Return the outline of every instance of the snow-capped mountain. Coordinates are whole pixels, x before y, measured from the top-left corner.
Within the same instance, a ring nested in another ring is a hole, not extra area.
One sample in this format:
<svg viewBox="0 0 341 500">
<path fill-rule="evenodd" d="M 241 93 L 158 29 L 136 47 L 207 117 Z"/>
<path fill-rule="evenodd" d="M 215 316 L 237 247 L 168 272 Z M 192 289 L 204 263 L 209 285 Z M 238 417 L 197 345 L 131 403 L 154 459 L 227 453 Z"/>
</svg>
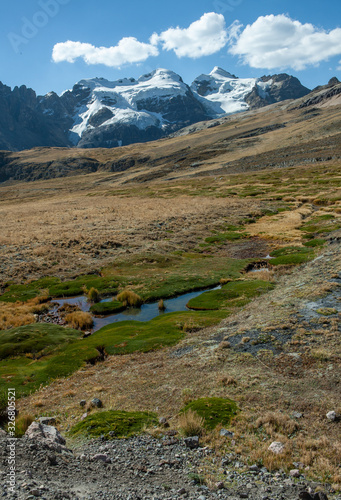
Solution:
<svg viewBox="0 0 341 500">
<path fill-rule="evenodd" d="M 199 75 L 189 87 L 175 72 L 164 69 L 158 69 L 137 79 L 127 78 L 111 82 L 103 78 L 83 79 L 60 96 L 53 92 L 37 97 L 33 91 L 23 86 L 13 90 L 0 83 L 0 149 L 20 150 L 37 146 L 115 147 L 138 142 L 144 142 L 160 138 L 194 123 L 223 115 L 260 107 L 289 98 L 299 98 L 310 92 L 294 77 L 284 74 L 258 78 L 239 78 L 216 66 L 209 75 Z"/>
<path fill-rule="evenodd" d="M 182 127 L 208 118 L 205 108 L 194 96 L 190 89 L 176 73 L 162 69 L 158 69 L 149 74 L 141 76 L 137 81 L 131 78 L 111 82 L 104 79 L 97 79 L 82 80 L 70 91 L 63 93 L 60 99 L 64 102 L 74 102 L 74 106 L 71 110 L 74 122 L 70 132 L 70 139 L 73 144 L 82 147 L 92 147 L 101 146 L 112 147 L 159 138 Z"/>
</svg>

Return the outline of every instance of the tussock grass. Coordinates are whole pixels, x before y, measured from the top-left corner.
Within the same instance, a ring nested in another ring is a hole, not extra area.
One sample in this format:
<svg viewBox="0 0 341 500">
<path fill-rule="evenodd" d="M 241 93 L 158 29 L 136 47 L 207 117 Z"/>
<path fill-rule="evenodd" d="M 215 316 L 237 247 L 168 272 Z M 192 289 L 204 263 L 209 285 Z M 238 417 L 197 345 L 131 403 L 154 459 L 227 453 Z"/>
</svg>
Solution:
<svg viewBox="0 0 341 500">
<path fill-rule="evenodd" d="M 126 290 L 117 295 L 117 300 L 122 303 L 125 307 L 129 306 L 130 307 L 139 307 L 142 305 L 143 301 L 142 299 L 139 295 L 134 292 L 129 290 Z"/>
<path fill-rule="evenodd" d="M 195 436 L 202 436 L 205 432 L 205 419 L 196 412 L 190 408 L 179 417 L 178 424 L 181 435 L 186 437 Z"/>
<path fill-rule="evenodd" d="M 91 314 L 86 312 L 80 311 L 76 311 L 70 313 L 65 316 L 65 320 L 71 328 L 72 328 L 80 330 L 87 330 L 92 328 L 93 324 L 93 319 Z"/>
<path fill-rule="evenodd" d="M 96 288 L 92 287 L 91 286 L 90 290 L 86 290 L 86 294 L 89 301 L 90 302 L 95 304 L 96 303 L 100 302 L 101 298 L 99 292 Z"/>
</svg>

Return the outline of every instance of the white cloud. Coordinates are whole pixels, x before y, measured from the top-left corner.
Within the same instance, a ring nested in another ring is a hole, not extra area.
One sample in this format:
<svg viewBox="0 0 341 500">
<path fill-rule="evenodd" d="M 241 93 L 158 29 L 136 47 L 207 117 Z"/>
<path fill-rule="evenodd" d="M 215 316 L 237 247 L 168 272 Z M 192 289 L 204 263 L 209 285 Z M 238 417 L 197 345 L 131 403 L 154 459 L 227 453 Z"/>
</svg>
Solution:
<svg viewBox="0 0 341 500">
<path fill-rule="evenodd" d="M 116 46 L 108 47 L 96 47 L 88 43 L 84 43 L 71 41 L 56 44 L 53 49 L 52 58 L 55 63 L 66 61 L 72 63 L 78 58 L 83 58 L 87 64 L 103 64 L 110 67 L 119 67 L 127 63 L 136 63 L 144 61 L 151 56 L 156 56 L 160 53 L 155 45 L 139 42 L 135 37 L 127 37 L 120 40 Z"/>
<path fill-rule="evenodd" d="M 310 24 L 303 24 L 290 18 L 286 15 L 276 15 L 260 16 L 252 25 L 248 25 L 242 31 L 242 25 L 234 23 L 231 28 L 234 33 L 230 33 L 231 45 L 228 51 L 234 55 L 239 55 L 244 63 L 256 68 L 265 68 L 269 69 L 290 67 L 296 70 L 301 70 L 310 65 L 317 65 L 333 56 L 341 55 L 341 27 L 328 32 Z"/>
<path fill-rule="evenodd" d="M 183 29 L 179 27 L 169 29 L 163 32 L 159 35 L 155 33 L 150 40 L 152 44 L 162 43 L 162 48 L 168 51 L 173 50 L 178 57 L 185 57 L 196 58 L 211 55 L 219 51 L 226 45 L 228 39 L 224 15 L 212 12 L 204 14 L 199 20 L 194 22 L 187 28 Z"/>
</svg>

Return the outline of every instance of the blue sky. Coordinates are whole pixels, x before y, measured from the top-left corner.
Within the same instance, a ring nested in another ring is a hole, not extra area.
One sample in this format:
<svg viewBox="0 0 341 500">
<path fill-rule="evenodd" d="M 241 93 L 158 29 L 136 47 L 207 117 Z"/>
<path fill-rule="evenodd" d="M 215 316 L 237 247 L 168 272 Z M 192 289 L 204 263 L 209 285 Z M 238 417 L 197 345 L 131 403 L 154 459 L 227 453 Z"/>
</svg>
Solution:
<svg viewBox="0 0 341 500">
<path fill-rule="evenodd" d="M 198 74 L 210 72 L 214 66 L 219 66 L 240 77 L 254 77 L 284 72 L 297 76 L 303 84 L 311 88 L 327 82 L 333 75 L 341 78 L 341 8 L 339 0 L 320 1 L 314 0 L 181 0 L 166 1 L 154 0 L 130 0 L 123 2 L 104 0 L 16 0 L 2 4 L 0 23 L 1 32 L 0 55 L 0 81 L 12 87 L 24 84 L 42 95 L 54 89 L 58 94 L 83 78 L 102 77 L 113 80 L 125 77 L 137 77 L 158 67 L 170 69 L 180 74 L 186 83 L 191 83 Z"/>
</svg>

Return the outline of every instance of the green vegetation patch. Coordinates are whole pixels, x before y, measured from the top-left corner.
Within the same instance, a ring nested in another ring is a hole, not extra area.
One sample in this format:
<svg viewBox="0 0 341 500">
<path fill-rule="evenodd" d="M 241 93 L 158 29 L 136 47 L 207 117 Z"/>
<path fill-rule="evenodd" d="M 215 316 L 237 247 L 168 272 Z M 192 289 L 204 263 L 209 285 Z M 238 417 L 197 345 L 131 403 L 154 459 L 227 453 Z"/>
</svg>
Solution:
<svg viewBox="0 0 341 500">
<path fill-rule="evenodd" d="M 305 242 L 304 245 L 306 247 L 318 247 L 323 246 L 326 244 L 326 240 L 322 238 L 318 238 Z"/>
<path fill-rule="evenodd" d="M 127 306 L 124 306 L 122 302 L 115 300 L 105 302 L 97 303 L 91 306 L 90 311 L 94 314 L 102 315 L 113 314 L 121 312 L 125 310 Z"/>
<path fill-rule="evenodd" d="M 215 235 L 206 238 L 204 242 L 211 244 L 222 244 L 227 241 L 232 241 L 247 237 L 245 233 L 241 233 L 234 231 L 228 231 L 228 232 L 213 234 Z"/>
<path fill-rule="evenodd" d="M 185 312 L 164 314 L 148 322 L 130 321 L 115 323 L 102 328 L 88 338 L 80 339 L 78 331 L 53 325 L 37 324 L 18 328 L 1 333 L 0 338 L 0 345 L 2 352 L 2 359 L 0 365 L 0 388 L 16 387 L 18 397 L 26 395 L 44 385 L 48 384 L 57 378 L 67 377 L 87 363 L 94 364 L 102 359 L 108 354 L 124 354 L 136 352 L 145 352 L 176 344 L 187 332 L 219 323 L 227 315 L 226 311 L 204 312 L 196 313 L 187 311 Z"/>
<path fill-rule="evenodd" d="M 274 288 L 273 284 L 266 281 L 258 280 L 254 280 L 252 281 L 241 281 L 231 282 L 223 285 L 221 289 L 205 292 L 199 296 L 190 300 L 187 305 L 190 309 L 199 310 L 216 310 L 231 307 L 240 307 L 246 304 L 254 297 L 265 293 Z"/>
<path fill-rule="evenodd" d="M 89 289 L 93 288 L 97 289 L 100 294 L 114 294 L 117 290 L 117 281 L 110 277 L 103 278 L 96 275 L 85 275 L 80 276 L 73 280 L 62 282 L 59 278 L 53 277 L 44 278 L 28 283 L 18 285 L 12 284 L 8 286 L 4 293 L 0 296 L 0 300 L 7 302 L 26 301 L 40 295 L 45 294 L 55 298 L 62 297 L 69 297 L 83 294 L 85 288 Z"/>
<path fill-rule="evenodd" d="M 80 332 L 76 330 L 55 325 L 39 323 L 20 327 L 0 332 L 0 359 L 26 354 L 30 354 L 34 357 L 41 357 L 52 353 L 56 347 L 73 341 L 80 338 Z"/>
<path fill-rule="evenodd" d="M 335 215 L 331 214 L 324 214 L 324 215 L 312 217 L 312 218 L 301 226 L 300 229 L 302 231 L 309 234 L 327 234 L 333 231 L 341 228 L 341 221 L 339 218 L 335 218 Z"/>
<path fill-rule="evenodd" d="M 231 421 L 237 414 L 239 410 L 236 404 L 233 400 L 222 398 L 214 397 L 212 398 L 202 398 L 188 403 L 181 411 L 181 413 L 185 413 L 190 409 L 205 419 L 205 427 L 211 430 L 220 424 L 224 426 L 229 425 Z"/>
<path fill-rule="evenodd" d="M 116 280 L 120 285 L 120 291 L 128 288 L 136 293 L 146 302 L 152 302 L 157 300 L 170 298 L 182 294 L 206 288 L 219 283 L 221 278 L 236 279 L 240 277 L 240 273 L 251 260 L 247 259 L 235 259 L 218 256 L 187 253 L 181 253 L 181 255 L 177 254 L 167 257 L 156 254 L 134 256 L 124 261 L 119 261 L 101 271 L 103 275 Z"/>
<path fill-rule="evenodd" d="M 287 247 L 283 247 L 279 249 L 274 251 L 270 254 L 273 259 L 271 259 L 270 264 L 274 266 L 279 265 L 298 265 L 309 261 L 313 259 L 315 255 L 314 250 L 306 246 L 302 247 L 289 246 Z"/>
<path fill-rule="evenodd" d="M 105 439 L 126 438 L 141 433 L 145 426 L 157 425 L 158 421 L 156 414 L 149 412 L 131 412 L 110 410 L 96 413 L 87 417 L 81 422 L 77 424 L 69 431 L 69 435 L 73 437 L 78 437 L 82 436 L 88 438 L 96 438 L 104 435 Z"/>
</svg>

